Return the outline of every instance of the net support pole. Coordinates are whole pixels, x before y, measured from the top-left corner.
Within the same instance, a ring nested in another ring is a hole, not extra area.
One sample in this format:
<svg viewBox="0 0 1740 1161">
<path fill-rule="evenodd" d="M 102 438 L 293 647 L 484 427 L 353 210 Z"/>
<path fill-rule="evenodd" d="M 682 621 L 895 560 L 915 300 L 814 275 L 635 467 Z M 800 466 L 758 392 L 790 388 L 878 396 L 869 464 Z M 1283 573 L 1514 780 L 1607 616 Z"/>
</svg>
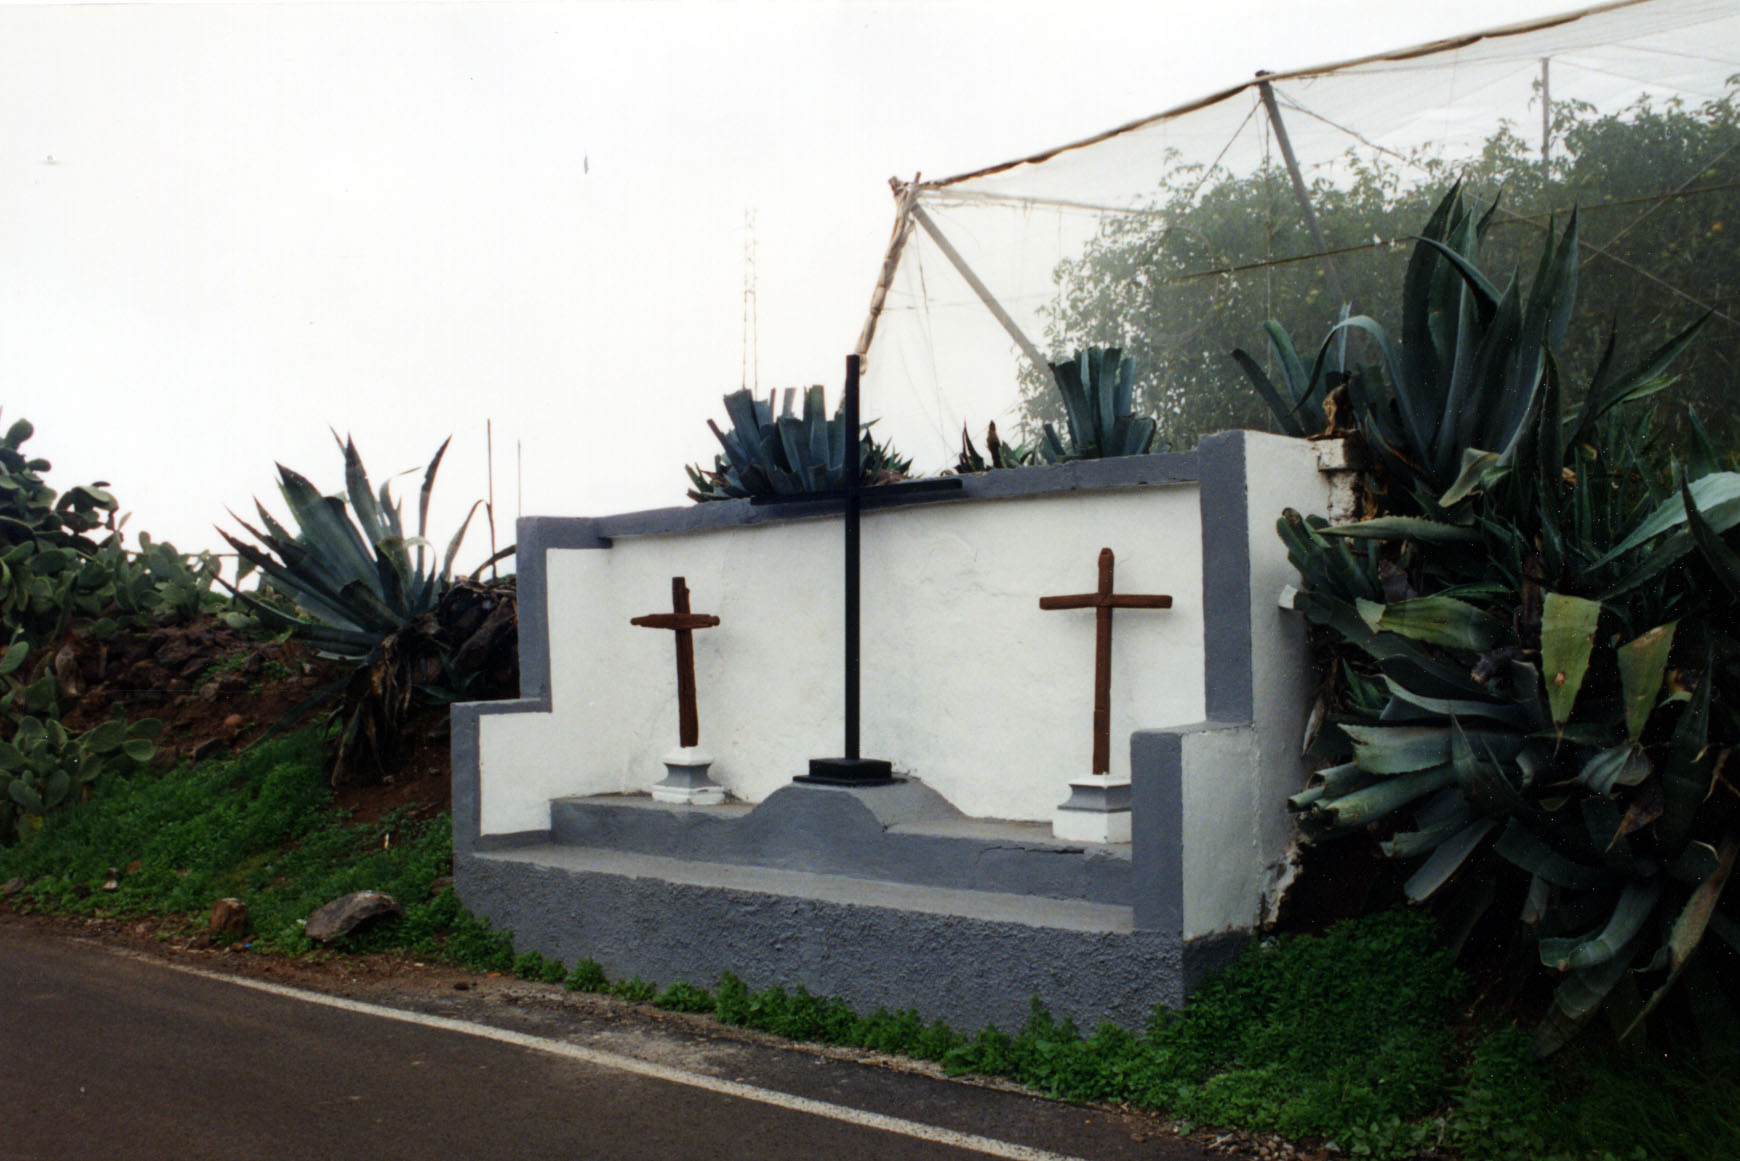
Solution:
<svg viewBox="0 0 1740 1161">
<path fill-rule="evenodd" d="M 1345 305 L 1347 300 L 1341 286 L 1335 264 L 1323 235 L 1272 88 L 1268 80 L 1259 78 L 1258 89 L 1269 121 L 1272 127 L 1306 225 L 1325 267 L 1329 285 L 1338 305 Z M 1267 73 L 1259 73 L 1258 78 L 1266 77 Z"/>
<path fill-rule="evenodd" d="M 888 180 L 896 199 L 896 216 L 890 240 L 872 297 L 868 314 L 854 352 L 862 362 L 866 359 L 901 255 L 912 228 L 912 215 L 916 182 L 910 185 L 892 177 Z"/>
<path fill-rule="evenodd" d="M 938 228 L 928 214 L 915 202 L 911 207 L 912 217 L 936 244 L 944 256 L 963 278 L 1017 345 L 1045 382 L 1051 381 L 1052 375 L 1050 364 Z"/>
<path fill-rule="evenodd" d="M 1543 179 L 1550 175 L 1550 137 L 1551 131 L 1549 75 L 1549 58 L 1542 58 L 1541 63 L 1541 154 Z"/>
</svg>

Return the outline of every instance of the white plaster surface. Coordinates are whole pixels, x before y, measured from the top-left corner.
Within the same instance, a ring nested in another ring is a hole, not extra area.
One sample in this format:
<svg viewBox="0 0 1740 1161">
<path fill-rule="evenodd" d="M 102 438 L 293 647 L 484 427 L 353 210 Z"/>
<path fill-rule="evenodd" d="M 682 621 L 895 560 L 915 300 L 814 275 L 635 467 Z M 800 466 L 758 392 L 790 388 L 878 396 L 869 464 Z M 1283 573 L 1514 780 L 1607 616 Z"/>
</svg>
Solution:
<svg viewBox="0 0 1740 1161">
<path fill-rule="evenodd" d="M 919 777 L 969 816 L 1048 821 L 1071 781 L 1090 774 L 1094 611 L 1041 611 L 1039 596 L 1094 591 L 1100 547 L 1114 548 L 1117 591 L 1171 594 L 1170 611 L 1120 610 L 1113 621 L 1112 778 L 1128 778 L 1130 731 L 1197 721 L 1204 715 L 1201 537 L 1197 486 L 1177 484 L 1058 496 L 931 504 L 866 513 L 863 526 L 862 752 Z M 672 633 L 630 626 L 629 617 L 667 609 L 672 575 L 685 576 L 696 612 L 720 615 L 722 625 L 694 633 L 701 742 L 717 756 L 710 775 L 739 798 L 755 803 L 807 770 L 808 759 L 841 754 L 842 532 L 837 516 L 688 534 L 617 538 L 610 549 L 558 550 L 548 553 L 552 713 L 489 715 L 480 720 L 482 833 L 546 829 L 554 796 L 650 790 L 677 735 Z"/>
<path fill-rule="evenodd" d="M 1186 733 L 1182 739 L 1183 872 L 1183 938 L 1187 940 L 1228 930 L 1247 930 L 1255 926 L 1261 909 L 1263 860 L 1258 743 L 1256 732 L 1244 725 Z"/>
<path fill-rule="evenodd" d="M 1248 864 L 1261 876 L 1251 896 L 1259 901 L 1259 913 L 1235 919 L 1234 925 L 1245 929 L 1266 918 L 1293 873 L 1289 858 L 1295 826 L 1285 807 L 1285 799 L 1303 787 L 1309 770 L 1301 752 L 1304 730 L 1316 685 L 1303 614 L 1279 607 L 1273 595 L 1299 580 L 1274 525 L 1288 506 L 1304 513 L 1326 513 L 1346 473 L 1319 470 L 1319 444 L 1262 433 L 1246 433 L 1246 453 L 1251 573 L 1252 666 L 1255 760 L 1249 818 Z M 1186 809 L 1186 831 L 1194 836 L 1197 826 Z"/>
</svg>

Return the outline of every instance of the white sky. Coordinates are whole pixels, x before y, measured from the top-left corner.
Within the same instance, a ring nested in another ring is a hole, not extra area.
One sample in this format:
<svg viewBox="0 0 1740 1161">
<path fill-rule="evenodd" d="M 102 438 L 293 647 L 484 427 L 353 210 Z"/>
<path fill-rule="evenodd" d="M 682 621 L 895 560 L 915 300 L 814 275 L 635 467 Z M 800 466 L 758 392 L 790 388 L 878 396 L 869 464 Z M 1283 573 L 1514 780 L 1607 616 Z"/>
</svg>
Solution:
<svg viewBox="0 0 1740 1161">
<path fill-rule="evenodd" d="M 468 504 L 486 493 L 484 422 L 494 420 L 499 539 L 512 540 L 516 442 L 522 444 L 525 514 L 587 515 L 684 503 L 684 462 L 711 462 L 721 395 L 739 385 L 743 358 L 744 211 L 756 211 L 760 385 L 827 384 L 831 405 L 867 307 L 893 216 L 888 176 L 944 176 L 1058 145 L 1248 78 L 1571 8 L 1572 0 L 1105 2 L 627 2 L 556 4 L 3 5 L 0 16 L 0 423 L 29 417 L 56 488 L 106 478 L 139 529 L 189 550 L 220 547 L 211 526 L 260 497 L 278 510 L 272 462 L 284 461 L 330 491 L 343 482 L 328 427 L 353 434 L 376 478 L 422 465 L 450 433 L 432 531 L 443 542 Z M 474 531 L 465 558 L 482 558 L 488 535 Z M 916 467 L 933 473 L 947 463 L 921 454 Z"/>
</svg>

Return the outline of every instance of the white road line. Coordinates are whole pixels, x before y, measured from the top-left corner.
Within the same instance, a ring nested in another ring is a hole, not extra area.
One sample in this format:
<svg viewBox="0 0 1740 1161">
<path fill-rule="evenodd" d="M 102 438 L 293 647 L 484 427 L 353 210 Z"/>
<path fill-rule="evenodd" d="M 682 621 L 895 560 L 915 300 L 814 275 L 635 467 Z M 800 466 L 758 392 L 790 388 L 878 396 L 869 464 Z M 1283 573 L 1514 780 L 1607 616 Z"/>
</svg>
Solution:
<svg viewBox="0 0 1740 1161">
<path fill-rule="evenodd" d="M 628 1056 L 458 1019 L 408 1011 L 152 959 L 147 960 L 169 969 L 292 999 L 346 1011 L 469 1035 L 559 1056 L 606 1068 L 934 1143 L 960 1148 L 1014 1161 L 1084 1161 L 1088 1159 L 809 1098 L 651 1062 Z"/>
</svg>

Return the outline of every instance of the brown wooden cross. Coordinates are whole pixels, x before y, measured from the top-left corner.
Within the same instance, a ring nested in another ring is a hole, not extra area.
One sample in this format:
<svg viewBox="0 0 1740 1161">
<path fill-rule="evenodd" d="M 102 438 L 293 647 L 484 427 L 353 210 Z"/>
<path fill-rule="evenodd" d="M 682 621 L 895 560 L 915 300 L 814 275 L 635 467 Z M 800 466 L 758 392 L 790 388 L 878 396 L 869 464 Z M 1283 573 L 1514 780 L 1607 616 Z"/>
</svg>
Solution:
<svg viewBox="0 0 1740 1161">
<path fill-rule="evenodd" d="M 1041 610 L 1093 608 L 1096 612 L 1096 640 L 1093 724 L 1094 732 L 1092 773 L 1109 774 L 1111 657 L 1112 649 L 1112 615 L 1115 608 L 1169 609 L 1173 598 L 1167 595 L 1113 594 L 1114 553 L 1106 546 L 1098 556 L 1098 590 L 1092 593 L 1038 598 Z"/>
<path fill-rule="evenodd" d="M 631 618 L 631 625 L 675 631 L 680 745 L 686 749 L 698 745 L 698 719 L 692 630 L 721 625 L 719 616 L 692 613 L 685 577 L 672 577 L 672 613 L 653 614 Z"/>
</svg>

